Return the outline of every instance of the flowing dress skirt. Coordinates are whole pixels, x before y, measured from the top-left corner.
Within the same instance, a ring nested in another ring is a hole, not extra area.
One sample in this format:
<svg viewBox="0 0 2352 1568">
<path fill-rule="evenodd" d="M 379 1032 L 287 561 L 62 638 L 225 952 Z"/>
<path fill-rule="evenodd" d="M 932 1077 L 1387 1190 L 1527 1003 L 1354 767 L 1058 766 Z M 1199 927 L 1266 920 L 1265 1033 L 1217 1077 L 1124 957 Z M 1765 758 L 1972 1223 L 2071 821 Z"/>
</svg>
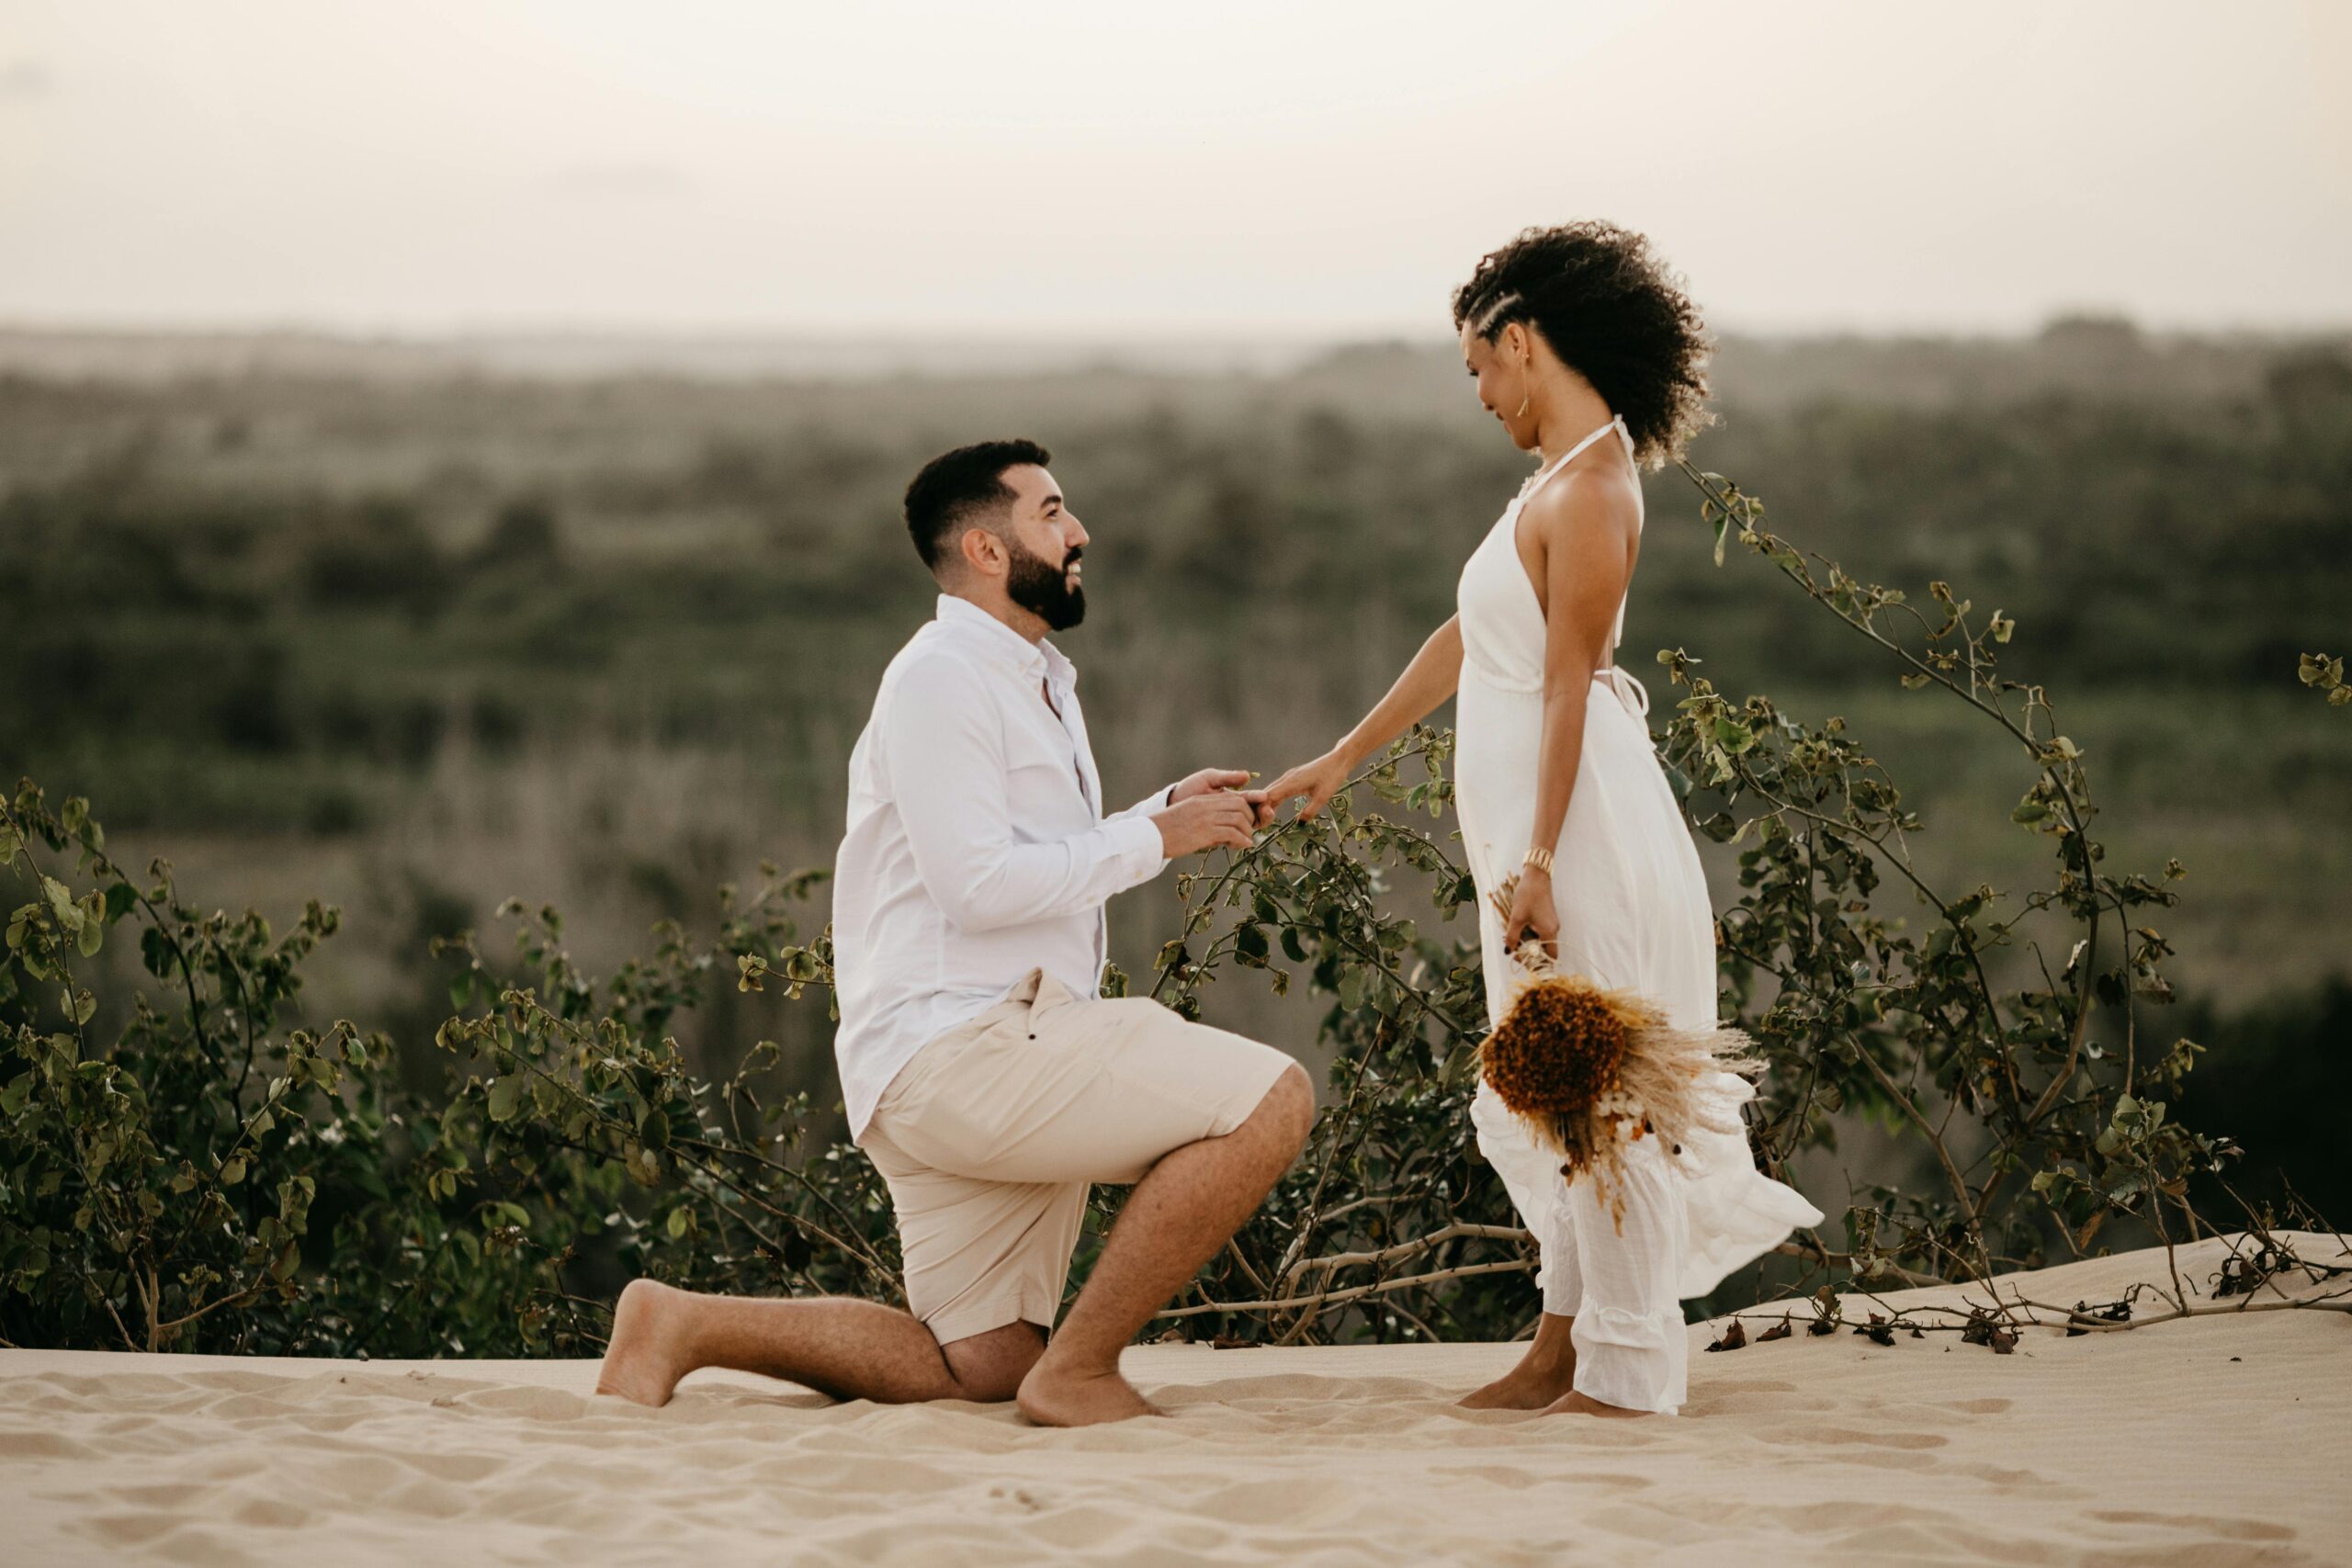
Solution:
<svg viewBox="0 0 2352 1568">
<path fill-rule="evenodd" d="M 1586 1183 L 1564 1180 L 1557 1156 L 1544 1149 L 1481 1080 L 1472 1110 L 1481 1152 L 1497 1169 L 1542 1251 L 1541 1286 L 1545 1312 L 1574 1318 L 1577 1391 L 1612 1405 L 1670 1414 L 1686 1399 L 1687 1342 L 1679 1298 L 1707 1294 L 1728 1274 L 1823 1217 L 1799 1193 L 1758 1173 L 1745 1134 L 1699 1134 L 1675 1153 L 1646 1138 L 1630 1150 L 1621 1223 Z M 1679 1028 L 1709 1026 L 1718 1020 L 1713 920 L 1703 869 L 1647 732 L 1645 694 L 1628 673 L 1612 668 L 1597 675 L 1589 694 L 1581 761 L 1552 868 L 1562 970 L 1649 998 Z M 1542 693 L 1510 688 L 1465 660 L 1457 700 L 1456 806 L 1479 902 L 1485 980 L 1492 1022 L 1499 1021 L 1524 977 L 1508 956 L 1492 895 L 1517 870 L 1532 839 L 1542 729 Z M 1714 1074 L 1727 1109 L 1753 1097 L 1744 1079 Z"/>
</svg>

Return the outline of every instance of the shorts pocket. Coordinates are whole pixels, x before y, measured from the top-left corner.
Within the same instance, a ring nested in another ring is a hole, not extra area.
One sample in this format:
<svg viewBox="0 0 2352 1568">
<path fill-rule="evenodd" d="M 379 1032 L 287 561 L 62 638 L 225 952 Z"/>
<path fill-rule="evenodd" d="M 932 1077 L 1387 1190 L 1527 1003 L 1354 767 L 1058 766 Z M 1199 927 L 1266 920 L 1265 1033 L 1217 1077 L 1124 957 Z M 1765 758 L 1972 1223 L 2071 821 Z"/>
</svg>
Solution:
<svg viewBox="0 0 2352 1568">
<path fill-rule="evenodd" d="M 1015 1019 L 970 1042 L 951 1060 L 941 1063 L 891 1125 L 889 1134 L 901 1145 L 938 1168 L 983 1179 L 1028 1182 L 1074 1179 L 1057 1166 L 1050 1152 L 1070 1129 L 1099 1118 L 1106 1066 L 1097 1055 L 1031 1039 L 1023 1019 Z"/>
</svg>

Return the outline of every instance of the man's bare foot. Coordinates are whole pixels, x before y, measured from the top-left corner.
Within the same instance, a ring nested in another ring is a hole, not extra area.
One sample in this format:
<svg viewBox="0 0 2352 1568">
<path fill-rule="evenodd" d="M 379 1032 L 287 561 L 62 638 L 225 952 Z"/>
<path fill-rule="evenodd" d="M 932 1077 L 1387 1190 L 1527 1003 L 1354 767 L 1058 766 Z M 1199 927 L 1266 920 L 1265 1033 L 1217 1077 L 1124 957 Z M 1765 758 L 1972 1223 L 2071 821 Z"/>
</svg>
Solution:
<svg viewBox="0 0 2352 1568">
<path fill-rule="evenodd" d="M 1476 1409 L 1544 1410 L 1572 1390 L 1576 1360 L 1572 1355 L 1563 1362 L 1531 1355 L 1524 1358 L 1507 1373 L 1456 1402 L 1459 1408 Z"/>
<path fill-rule="evenodd" d="M 688 1370 L 680 1342 L 680 1292 L 653 1280 L 640 1278 L 627 1284 L 616 1305 L 612 1336 L 599 1370 L 595 1392 L 616 1395 L 656 1408 L 668 1403 L 680 1378 Z"/>
<path fill-rule="evenodd" d="M 1621 1407 L 1606 1404 L 1577 1392 L 1572 1391 L 1544 1408 L 1544 1415 L 1579 1414 L 1606 1417 L 1633 1418 L 1652 1416 L 1653 1412 Z"/>
<path fill-rule="evenodd" d="M 1054 1427 L 1080 1427 L 1167 1414 L 1152 1404 L 1117 1373 L 1068 1371 L 1053 1364 L 1050 1352 L 1024 1376 L 1016 1397 L 1021 1413 L 1036 1425 Z"/>
</svg>

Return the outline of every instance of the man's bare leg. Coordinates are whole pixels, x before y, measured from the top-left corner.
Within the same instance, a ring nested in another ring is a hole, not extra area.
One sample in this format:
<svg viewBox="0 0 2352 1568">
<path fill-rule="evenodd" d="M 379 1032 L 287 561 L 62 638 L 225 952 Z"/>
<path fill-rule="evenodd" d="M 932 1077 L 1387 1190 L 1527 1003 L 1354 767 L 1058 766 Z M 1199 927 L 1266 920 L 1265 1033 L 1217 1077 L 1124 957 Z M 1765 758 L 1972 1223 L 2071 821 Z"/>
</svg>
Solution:
<svg viewBox="0 0 2352 1568">
<path fill-rule="evenodd" d="M 803 1384 L 839 1399 L 866 1399 L 893 1404 L 944 1399 L 999 1402 L 1011 1399 L 1044 1348 L 1044 1333 L 1033 1324 L 1017 1323 L 942 1346 L 918 1319 L 898 1309 L 850 1298 L 763 1298 L 700 1294 L 639 1279 L 626 1287 L 616 1308 L 613 1332 L 595 1390 L 656 1407 L 668 1402 L 678 1381 L 697 1367 L 717 1366 L 757 1372 Z"/>
<path fill-rule="evenodd" d="M 1458 1402 L 1461 1407 L 1475 1409 L 1544 1410 L 1572 1392 L 1577 1358 L 1571 1337 L 1574 1317 L 1545 1313 L 1541 1315 L 1537 1334 L 1520 1361 L 1505 1375 L 1474 1392 Z"/>
<path fill-rule="evenodd" d="M 1118 1372 L 1120 1352 L 1154 1314 L 1249 1218 L 1304 1145 L 1315 1118 L 1312 1085 L 1295 1065 L 1284 1072 L 1245 1121 L 1229 1134 L 1184 1145 L 1163 1156 L 1134 1189 L 1088 1281 L 1043 1354 L 1020 1384 L 1018 1398 L 1023 1413 L 1044 1426 L 1080 1426 L 1157 1413 Z"/>
</svg>

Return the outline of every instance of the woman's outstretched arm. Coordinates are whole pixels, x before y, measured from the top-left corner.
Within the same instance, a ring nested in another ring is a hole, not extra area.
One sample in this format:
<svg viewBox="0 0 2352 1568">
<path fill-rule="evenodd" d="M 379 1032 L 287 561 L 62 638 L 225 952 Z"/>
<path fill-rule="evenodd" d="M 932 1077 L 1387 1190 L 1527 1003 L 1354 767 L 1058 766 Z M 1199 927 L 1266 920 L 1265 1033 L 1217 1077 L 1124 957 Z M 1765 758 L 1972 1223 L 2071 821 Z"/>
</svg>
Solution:
<svg viewBox="0 0 2352 1568">
<path fill-rule="evenodd" d="M 1260 825 L 1271 823 L 1285 800 L 1303 797 L 1300 818 L 1311 818 L 1360 766 L 1453 694 L 1459 683 L 1463 649 L 1457 617 L 1451 617 L 1430 635 L 1385 694 L 1345 737 L 1320 757 L 1289 769 L 1266 788 L 1260 810 Z"/>
</svg>

